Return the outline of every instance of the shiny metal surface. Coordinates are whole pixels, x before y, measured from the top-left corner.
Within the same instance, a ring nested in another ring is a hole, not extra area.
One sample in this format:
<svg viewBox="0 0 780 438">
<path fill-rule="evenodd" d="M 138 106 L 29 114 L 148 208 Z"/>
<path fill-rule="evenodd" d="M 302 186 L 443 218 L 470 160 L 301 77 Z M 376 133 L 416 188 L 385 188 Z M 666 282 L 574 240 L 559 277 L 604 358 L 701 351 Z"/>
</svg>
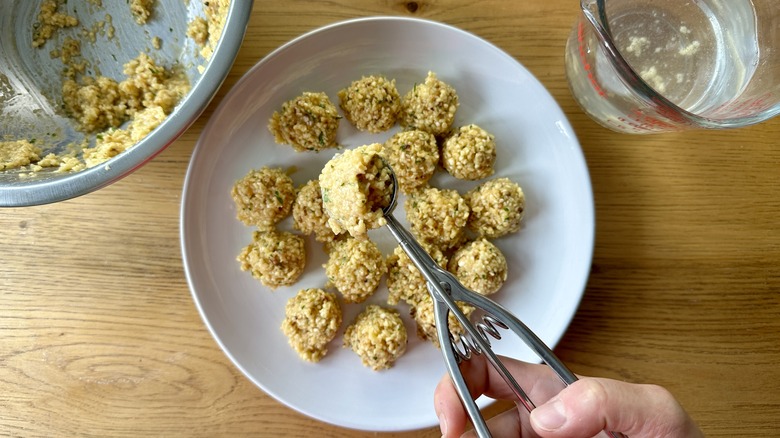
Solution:
<svg viewBox="0 0 780 438">
<path fill-rule="evenodd" d="M 530 412 L 537 407 L 491 348 L 490 338 L 501 339 L 500 329 L 507 329 L 522 340 L 546 365 L 550 367 L 566 387 L 579 379 L 575 375 L 536 334 L 511 312 L 496 302 L 463 286 L 453 274 L 440 267 L 418 242 L 413 234 L 399 223 L 392 214 L 397 203 L 398 191 L 398 181 L 390 165 L 385 162 L 385 166 L 390 170 L 392 194 L 389 204 L 383 209 L 386 225 L 395 239 L 426 280 L 429 293 L 433 299 L 435 322 L 440 347 L 449 374 L 478 437 L 491 438 L 492 434 L 475 401 L 471 396 L 467 383 L 458 365 L 476 355 L 484 355 L 488 362 L 502 378 L 515 396 L 516 402 Z M 472 306 L 482 314 L 480 322 L 474 323 L 459 309 L 458 302 Z M 457 342 L 449 329 L 449 313 L 453 314 L 465 331 Z M 611 438 L 627 438 L 620 433 L 604 431 L 605 435 Z"/>
<path fill-rule="evenodd" d="M 69 0 L 62 5 L 70 14 L 78 17 L 81 24 L 73 30 L 90 29 L 109 15 L 116 34 L 112 39 L 100 35 L 81 45 L 82 58 L 89 61 L 89 72 L 118 79 L 122 77 L 122 65 L 146 51 L 162 65 L 169 67 L 177 63 L 184 67 L 192 88 L 161 125 L 133 147 L 101 165 L 71 173 L 58 173 L 46 170 L 21 179 L 19 170 L 0 171 L 0 206 L 27 206 L 56 202 L 82 195 L 115 182 L 146 163 L 183 133 L 206 107 L 227 75 L 241 44 L 252 8 L 253 0 L 235 0 L 231 2 L 222 36 L 209 62 L 197 55 L 199 50 L 194 41 L 186 36 L 188 22 L 204 14 L 202 1 L 159 0 L 154 14 L 146 24 L 140 25 L 135 22 L 125 0 L 103 0 L 101 8 L 86 0 Z M 32 36 L 42 0 L 3 0 L 0 4 L 0 140 L 35 139 L 45 154 L 51 152 L 59 153 L 71 143 L 86 140 L 94 144 L 95 133 L 85 137 L 61 111 L 62 61 L 51 54 L 63 37 L 72 33 L 63 30 L 40 48 L 32 48 Z M 152 47 L 153 37 L 159 37 L 163 44 L 157 49 Z"/>
</svg>

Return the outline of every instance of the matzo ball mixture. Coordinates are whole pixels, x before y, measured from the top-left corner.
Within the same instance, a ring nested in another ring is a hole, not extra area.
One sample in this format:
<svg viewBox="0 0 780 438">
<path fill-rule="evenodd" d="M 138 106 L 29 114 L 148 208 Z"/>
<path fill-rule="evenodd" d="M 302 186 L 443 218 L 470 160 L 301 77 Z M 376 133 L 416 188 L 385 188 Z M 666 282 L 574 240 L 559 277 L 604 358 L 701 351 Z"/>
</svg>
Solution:
<svg viewBox="0 0 780 438">
<path fill-rule="evenodd" d="M 386 271 L 386 265 L 383 255 L 374 242 L 367 239 L 357 239 L 350 237 L 344 237 L 333 244 L 330 250 L 328 259 L 325 268 L 329 284 L 333 285 L 342 295 L 346 303 L 361 303 L 374 293 Z"/>
<path fill-rule="evenodd" d="M 258 170 L 251 170 L 232 187 L 231 194 L 236 206 L 238 219 L 247 225 L 253 225 L 263 229 L 268 229 L 289 215 L 292 210 L 296 197 L 296 192 L 291 178 L 280 168 L 263 167 Z"/>
<path fill-rule="evenodd" d="M 465 228 L 469 215 L 468 205 L 462 197 L 456 190 L 428 187 L 414 193 L 408 197 L 405 203 L 406 216 L 412 231 L 419 240 L 446 249 L 452 248 L 463 242 L 465 238 Z"/>
<path fill-rule="evenodd" d="M 290 145 L 297 151 L 317 151 L 337 146 L 336 137 L 341 117 L 338 113 L 337 109 L 325 93 L 304 92 L 303 94 L 283 104 L 281 111 L 274 112 L 268 126 L 277 143 Z"/>
<path fill-rule="evenodd" d="M 454 121 L 456 112 L 459 105 L 459 98 L 454 88 L 448 84 L 438 79 L 435 73 L 429 71 L 424 83 L 415 85 L 402 99 L 402 113 L 400 119 L 401 126 L 408 129 L 417 129 L 425 131 L 437 136 L 447 133 L 450 129 Z"/>
<path fill-rule="evenodd" d="M 470 214 L 467 224 L 468 228 L 478 235 L 488 238 L 497 238 L 515 232 L 520 229 L 525 207 L 525 196 L 520 186 L 516 183 L 507 178 L 497 178 L 485 182 L 466 193 L 464 198 L 470 209 Z"/>
<path fill-rule="evenodd" d="M 416 331 L 419 338 L 425 340 L 432 342 L 436 347 L 440 347 L 435 321 L 434 303 L 431 295 L 427 295 L 411 309 L 411 314 L 416 324 Z M 454 314 L 450 312 L 448 316 L 448 327 L 454 341 L 458 341 L 465 332 L 464 328 L 458 321 Z M 474 312 L 475 308 L 467 304 L 461 302 L 457 302 L 458 307 L 467 318 Z"/>
<path fill-rule="evenodd" d="M 373 74 L 354 81 L 337 93 L 344 118 L 359 130 L 378 133 L 400 123 L 404 129 L 389 136 L 385 142 L 344 148 L 325 163 L 317 179 L 304 181 L 297 191 L 292 191 L 294 173 L 282 169 L 253 171 L 237 181 L 232 192 L 243 194 L 236 199 L 237 216 L 249 226 L 267 230 L 255 233 L 256 240 L 238 256 L 243 269 L 251 271 L 261 282 L 279 285 L 297 275 L 297 260 L 306 258 L 290 236 L 317 241 L 328 256 L 323 268 L 328 281 L 319 288 L 304 288 L 288 300 L 282 330 L 294 351 L 304 360 L 317 362 L 328 352 L 326 347 L 340 323 L 339 302 L 346 306 L 360 306 L 361 311 L 343 332 L 343 346 L 352 350 L 366 367 L 379 371 L 393 366 L 407 349 L 408 333 L 397 307 L 405 307 L 416 326 L 417 337 L 438 346 L 432 300 L 423 277 L 400 246 L 385 257 L 367 231 L 385 225 L 384 212 L 391 195 L 390 165 L 406 198 L 404 206 L 411 231 L 436 262 L 456 275 L 466 286 L 482 294 L 496 293 L 507 279 L 506 258 L 490 240 L 519 230 L 525 202 L 520 186 L 506 178 L 481 181 L 463 195 L 456 190 L 429 185 L 440 164 L 456 178 L 479 181 L 493 174 L 496 161 L 495 137 L 473 123 L 454 130 L 452 126 L 459 103 L 456 90 L 430 72 L 423 83 L 419 83 L 401 99 L 401 110 L 395 115 L 396 91 L 394 80 Z M 297 151 L 318 151 L 339 145 L 335 135 L 341 117 L 324 92 L 306 92 L 282 105 L 268 123 L 276 142 L 290 145 Z M 270 261 L 281 235 L 286 237 L 292 257 Z M 456 341 L 464 331 L 451 313 L 448 327 Z M 379 298 L 392 308 L 373 303 L 385 277 L 388 295 Z M 292 210 L 292 227 L 303 235 L 284 232 L 279 229 Z M 467 318 L 475 308 L 458 303 Z"/>
<path fill-rule="evenodd" d="M 94 23 L 83 23 L 68 11 L 67 2 L 60 0 L 46 0 L 40 3 L 30 42 L 32 47 L 41 50 L 48 49 L 51 57 L 60 59 L 63 64 L 62 75 L 61 102 L 53 102 L 55 107 L 61 107 L 64 115 L 72 119 L 75 129 L 89 135 L 84 141 L 70 144 L 59 154 L 31 153 L 23 142 L 33 143 L 36 139 L 4 141 L 0 147 L 5 150 L 15 147 L 24 159 L 6 160 L 0 170 L 13 169 L 35 172 L 48 168 L 56 168 L 55 172 L 74 172 L 99 165 L 134 146 L 161 124 L 190 89 L 190 80 L 180 67 L 160 65 L 151 52 L 142 52 L 132 59 L 118 61 L 125 62 L 122 79 L 87 74 L 89 66 L 96 62 L 82 57 L 82 45 L 93 43 L 99 35 L 110 40 L 117 38 L 111 14 L 107 13 L 104 20 Z M 205 40 L 196 39 L 196 43 L 202 46 L 207 61 L 223 31 L 230 0 L 203 0 L 206 18 L 195 18 L 203 21 L 202 33 L 206 35 Z M 156 9 L 157 0 L 128 0 L 127 5 L 137 24 L 142 27 L 161 16 Z M 153 37 L 152 48 L 159 49 L 162 43 L 160 37 Z M 92 0 L 92 7 L 103 8 L 102 2 Z M 20 178 L 29 177 L 30 173 L 19 173 Z M 52 145 L 39 144 L 38 150 Z M 90 145 L 90 136 L 94 134 L 94 144 Z M 57 135 L 52 135 L 51 141 L 57 140 Z"/>
<path fill-rule="evenodd" d="M 40 148 L 25 140 L 20 140 L 16 141 L 10 141 L 0 142 L 0 170 L 11 169 L 27 165 L 40 160 L 42 152 Z"/>
<path fill-rule="evenodd" d="M 482 238 L 468 243 L 460 248 L 453 254 L 448 263 L 448 270 L 455 275 L 464 286 L 483 295 L 489 295 L 498 291 L 507 279 L 508 269 L 505 257 L 498 247 L 486 239 Z"/>
<path fill-rule="evenodd" d="M 395 80 L 389 80 L 382 76 L 367 76 L 351 83 L 349 87 L 339 91 L 340 106 L 344 112 L 346 118 L 360 130 L 375 133 L 386 131 L 395 125 L 401 106 L 400 97 L 395 85 Z"/>
<path fill-rule="evenodd" d="M 395 305 L 402 301 L 413 307 L 426 297 L 430 297 L 427 287 L 427 283 L 423 276 L 403 249 L 398 245 L 387 259 L 388 273 L 386 282 L 388 289 L 387 305 Z M 427 244 L 422 244 L 425 249 L 431 256 L 442 268 L 446 268 L 447 264 L 447 257 L 442 251 L 435 247 Z"/>
<path fill-rule="evenodd" d="M 323 205 L 329 217 L 328 224 L 337 235 L 346 232 L 354 237 L 364 239 L 368 230 L 383 226 L 386 222 L 384 216 L 383 209 L 389 205 L 392 193 L 391 176 L 390 171 L 381 159 L 382 144 L 375 143 L 349 150 L 337 155 L 326 164 L 319 178 L 322 191 Z"/>
<path fill-rule="evenodd" d="M 289 286 L 294 284 L 303 272 L 306 260 L 305 243 L 302 237 L 291 233 L 274 230 L 254 231 L 253 236 L 253 241 L 242 250 L 237 259 L 240 263 L 241 270 L 249 272 L 266 286 L 272 289 L 282 286 Z"/>
<path fill-rule="evenodd" d="M 302 359 L 311 362 L 318 362 L 327 352 L 327 344 L 335 338 L 342 321 L 342 312 L 334 294 L 317 288 L 301 289 L 295 296 L 287 301 L 285 308 L 285 318 L 282 323 L 281 330 L 287 337 L 290 345 Z"/>
<path fill-rule="evenodd" d="M 496 146 L 494 136 L 475 124 L 471 124 L 459 128 L 444 141 L 441 152 L 442 166 L 455 178 L 467 180 L 478 180 L 491 176 L 494 172 L 494 165 L 496 158 Z"/>
<path fill-rule="evenodd" d="M 315 179 L 308 182 L 298 190 L 297 195 L 292 210 L 294 221 L 293 226 L 304 234 L 309 235 L 313 235 L 317 241 L 326 243 L 332 241 L 337 237 L 328 224 L 328 216 L 324 209 L 322 199 L 322 194 L 319 180 Z"/>
<path fill-rule="evenodd" d="M 344 335 L 344 347 L 352 349 L 360 358 L 364 365 L 374 370 L 380 370 L 390 368 L 403 354 L 406 350 L 408 338 L 407 332 L 403 322 L 397 310 L 374 305 L 368 305 L 347 328 Z"/>
<path fill-rule="evenodd" d="M 434 174 L 439 160 L 439 149 L 434 134 L 419 130 L 400 131 L 388 139 L 383 146 L 382 155 L 393 170 L 396 176 L 400 190 L 404 193 L 410 193 L 417 189 L 425 186 Z"/>
</svg>

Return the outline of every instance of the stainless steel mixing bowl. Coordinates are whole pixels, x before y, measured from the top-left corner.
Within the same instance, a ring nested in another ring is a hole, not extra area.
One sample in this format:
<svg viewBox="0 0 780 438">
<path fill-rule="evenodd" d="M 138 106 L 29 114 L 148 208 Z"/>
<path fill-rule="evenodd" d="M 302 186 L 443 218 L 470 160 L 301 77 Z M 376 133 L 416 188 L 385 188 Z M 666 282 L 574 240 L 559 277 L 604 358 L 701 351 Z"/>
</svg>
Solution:
<svg viewBox="0 0 780 438">
<path fill-rule="evenodd" d="M 82 57 L 90 62 L 90 68 L 104 76 L 121 80 L 123 64 L 146 51 L 161 65 L 170 66 L 177 63 L 185 68 L 192 87 L 168 117 L 153 131 L 134 146 L 100 165 L 76 172 L 56 172 L 49 169 L 34 173 L 11 170 L 0 171 L 0 206 L 28 206 L 56 202 L 79 196 L 109 185 L 139 168 L 170 144 L 191 125 L 206 107 L 229 72 L 243 39 L 252 8 L 253 0 L 231 0 L 221 38 L 208 61 L 198 55 L 199 47 L 187 34 L 188 24 L 196 17 L 204 17 L 204 2 L 200 0 L 157 0 L 153 16 L 144 26 L 136 23 L 129 9 L 127 0 L 69 0 L 61 2 L 60 7 L 79 18 L 80 26 L 68 33 L 64 30 L 41 48 L 32 48 L 32 38 L 42 0 L 1 0 L 0 5 L 0 140 L 37 139 L 36 145 L 42 147 L 44 153 L 60 153 L 72 143 L 87 140 L 94 144 L 95 134 L 84 135 L 62 112 L 62 61 L 51 54 L 57 39 L 89 27 L 89 23 L 97 23 L 109 14 L 115 31 L 114 38 L 97 37 L 81 45 Z M 162 42 L 158 49 L 153 48 L 153 37 L 159 37 Z"/>
</svg>

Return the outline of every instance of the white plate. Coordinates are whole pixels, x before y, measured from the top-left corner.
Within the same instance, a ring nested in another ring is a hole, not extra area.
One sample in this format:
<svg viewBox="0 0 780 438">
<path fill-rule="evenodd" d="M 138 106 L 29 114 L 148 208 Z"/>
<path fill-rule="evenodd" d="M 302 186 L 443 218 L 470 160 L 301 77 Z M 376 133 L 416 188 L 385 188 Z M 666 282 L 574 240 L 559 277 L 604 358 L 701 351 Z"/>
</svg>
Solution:
<svg viewBox="0 0 780 438">
<path fill-rule="evenodd" d="M 381 17 L 347 21 L 322 28 L 289 42 L 258 63 L 233 88 L 210 119 L 196 147 L 186 176 L 181 213 L 181 238 L 185 270 L 195 303 L 211 333 L 236 366 L 260 388 L 291 408 L 322 421 L 349 428 L 380 431 L 400 431 L 436 425 L 432 402 L 433 389 L 445 370 L 439 350 L 417 339 L 413 322 L 406 318 L 410 339 L 407 352 L 390 371 L 375 372 L 361 365 L 358 356 L 341 346 L 343 328 L 320 364 L 305 363 L 298 358 L 280 331 L 285 302 L 301 288 L 325 286 L 324 257 L 319 244 L 309 240 L 306 272 L 295 286 L 271 291 L 238 267 L 235 257 L 251 239 L 252 229 L 238 221 L 229 191 L 235 181 L 252 169 L 266 165 L 298 168 L 292 176 L 297 186 L 315 177 L 334 152 L 296 153 L 288 146 L 275 144 L 267 128 L 267 120 L 281 104 L 305 91 L 325 91 L 336 104 L 337 91 L 363 75 L 380 73 L 395 80 L 402 95 L 431 70 L 457 90 L 461 101 L 455 124 L 476 123 L 495 135 L 499 157 L 495 175 L 508 177 L 522 185 L 528 201 L 524 225 L 520 232 L 496 241 L 506 255 L 510 269 L 509 280 L 494 298 L 512 310 L 549 345 L 555 346 L 566 329 L 581 299 L 591 262 L 594 231 L 593 199 L 587 168 L 573 130 L 553 98 L 525 68 L 501 50 L 472 34 L 438 23 L 414 19 Z M 346 148 L 385 140 L 391 133 L 376 135 L 358 133 L 344 118 L 338 138 Z M 497 351 L 530 361 L 539 360 L 519 342 L 506 338 L 495 343 Z M 386 253 L 393 247 L 388 230 L 379 229 L 370 234 Z M 433 184 L 465 190 L 475 185 L 439 175 Z M 345 326 L 364 305 L 343 305 Z M 386 296 L 384 283 L 371 302 L 383 302 Z M 395 216 L 404 217 L 400 207 Z M 290 220 L 281 225 L 290 229 Z"/>
</svg>

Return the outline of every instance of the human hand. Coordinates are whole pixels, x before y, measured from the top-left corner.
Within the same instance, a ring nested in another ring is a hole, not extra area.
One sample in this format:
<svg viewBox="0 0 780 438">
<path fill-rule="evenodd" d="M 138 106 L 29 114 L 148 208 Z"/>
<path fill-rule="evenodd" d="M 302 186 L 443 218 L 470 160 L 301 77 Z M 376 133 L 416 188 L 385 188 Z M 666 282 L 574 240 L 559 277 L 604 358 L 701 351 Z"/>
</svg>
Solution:
<svg viewBox="0 0 780 438">
<path fill-rule="evenodd" d="M 597 436 L 601 430 L 620 432 L 632 438 L 684 437 L 695 438 L 704 436 L 693 420 L 669 392 L 660 386 L 632 384 L 610 379 L 584 377 L 565 388 L 560 380 L 548 366 L 525 363 L 509 358 L 502 358 L 502 362 L 537 406 L 529 416 L 521 406 L 498 415 L 487 422 L 494 437 L 586 438 Z M 449 376 L 445 375 L 439 383 L 434 393 L 434 404 L 444 438 L 460 437 L 464 432 L 469 419 Z M 516 398 L 500 376 L 480 355 L 461 364 L 461 370 L 474 398 L 484 394 L 490 398 L 512 400 Z"/>
</svg>

